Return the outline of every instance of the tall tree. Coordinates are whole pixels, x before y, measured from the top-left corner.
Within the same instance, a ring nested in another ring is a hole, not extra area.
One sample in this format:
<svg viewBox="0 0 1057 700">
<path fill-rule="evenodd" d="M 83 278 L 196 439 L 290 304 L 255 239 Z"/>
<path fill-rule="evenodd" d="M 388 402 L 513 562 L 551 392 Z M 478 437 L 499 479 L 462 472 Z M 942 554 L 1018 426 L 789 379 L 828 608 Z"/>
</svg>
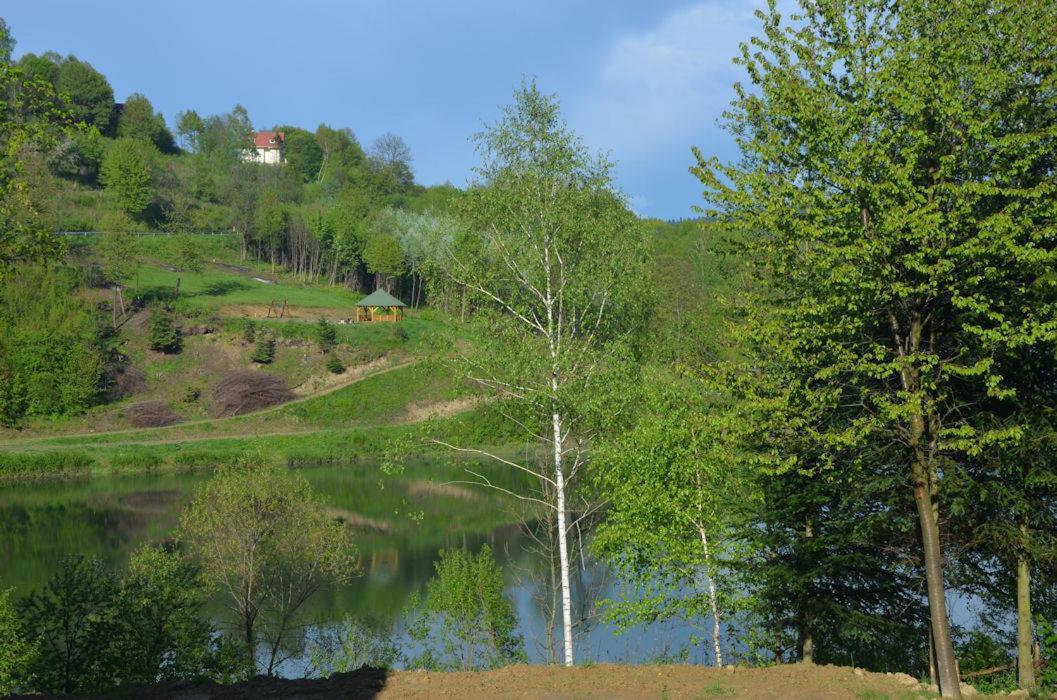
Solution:
<svg viewBox="0 0 1057 700">
<path fill-rule="evenodd" d="M 117 125 L 117 136 L 141 140 L 154 145 L 161 152 L 172 152 L 175 147 L 174 140 L 165 123 L 163 115 L 159 112 L 155 112 L 152 103 L 143 95 L 139 93 L 133 93 L 126 100 L 120 114 Z"/>
<path fill-rule="evenodd" d="M 621 341 L 640 315 L 643 248 L 643 231 L 612 185 L 610 164 L 603 157 L 594 157 L 562 121 L 557 100 L 530 83 L 521 86 L 501 119 L 476 138 L 482 160 L 477 179 L 465 201 L 465 215 L 478 244 L 454 249 L 446 267 L 453 280 L 471 295 L 487 350 L 464 357 L 464 371 L 522 412 L 512 416 L 529 438 L 547 449 L 547 466 L 501 458 L 511 468 L 534 475 L 544 486 L 536 503 L 554 512 L 558 537 L 565 664 L 574 662 L 569 536 L 577 520 L 592 510 L 590 503 L 574 501 L 572 488 L 587 460 L 585 447 L 591 440 L 590 409 L 604 392 L 606 371 L 615 365 Z"/>
<path fill-rule="evenodd" d="M 829 427 L 824 437 L 833 448 L 855 446 L 861 456 L 871 444 L 896 442 L 917 507 L 940 688 L 946 697 L 960 694 L 947 612 L 938 494 L 944 488 L 945 462 L 1011 436 L 1010 427 L 979 426 L 971 420 L 974 406 L 984 398 L 1010 399 L 1016 393 L 993 361 L 995 354 L 1052 340 L 1053 304 L 1025 305 L 1023 291 L 1042 280 L 1053 259 L 1055 200 L 1042 194 L 1052 191 L 1055 152 L 1054 44 L 1049 29 L 1057 20 L 1053 4 L 977 0 L 951 5 L 928 2 L 802 0 L 802 16 L 794 25 L 783 21 L 773 1 L 761 14 L 764 33 L 743 47 L 740 59 L 753 87 L 738 86 L 728 121 L 745 157 L 736 165 L 700 155 L 694 171 L 704 183 L 711 214 L 755 236 L 753 247 L 762 255 L 761 271 L 781 307 L 786 358 L 800 370 L 816 403 L 846 408 L 843 420 Z"/>
<path fill-rule="evenodd" d="M 180 535 L 194 561 L 200 565 L 204 580 L 222 594 L 234 626 L 242 640 L 248 672 L 257 673 L 259 645 L 264 642 L 264 673 L 272 675 L 288 650 L 306 604 L 326 582 L 346 582 L 357 574 L 358 564 L 350 533 L 344 524 L 329 517 L 321 501 L 304 478 L 278 469 L 241 467 L 222 471 L 196 492 L 193 500 L 181 517 Z"/>
<path fill-rule="evenodd" d="M 106 78 L 87 62 L 82 61 L 71 55 L 66 57 L 59 65 L 56 87 L 58 91 L 69 98 L 71 115 L 74 121 L 96 126 L 103 134 L 110 134 L 114 109 L 114 92 Z"/>
</svg>

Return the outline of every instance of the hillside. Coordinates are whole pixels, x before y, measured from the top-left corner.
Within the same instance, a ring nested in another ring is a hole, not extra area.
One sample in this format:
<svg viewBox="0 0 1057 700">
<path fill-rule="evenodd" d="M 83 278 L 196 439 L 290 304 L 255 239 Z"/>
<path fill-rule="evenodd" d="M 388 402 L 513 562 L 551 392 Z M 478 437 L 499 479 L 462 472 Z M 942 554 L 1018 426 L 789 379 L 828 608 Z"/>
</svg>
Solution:
<svg viewBox="0 0 1057 700">
<path fill-rule="evenodd" d="M 108 337 L 110 352 L 105 389 L 87 411 L 66 416 L 29 415 L 12 428 L 0 428 L 0 464 L 22 473 L 47 471 L 53 461 L 63 471 L 93 464 L 119 468 L 137 468 L 169 463 L 195 464 L 252 449 L 285 455 L 288 461 L 334 458 L 332 452 L 358 442 L 377 445 L 390 426 L 395 432 L 465 413 L 477 404 L 469 389 L 454 378 L 442 359 L 460 332 L 434 312 L 409 309 L 400 323 L 348 323 L 360 295 L 340 286 L 302 282 L 285 273 L 273 273 L 267 265 L 242 262 L 229 236 L 197 236 L 205 258 L 199 272 L 177 272 L 169 262 L 173 237 L 161 236 L 137 239 L 143 257 L 132 280 L 121 290 L 129 305 Z M 225 411 L 218 388 L 225 380 L 247 373 L 276 380 L 284 395 L 252 410 Z M 181 334 L 178 352 L 151 350 L 151 314 L 160 306 L 169 308 Z M 97 242 L 91 238 L 72 241 L 70 263 L 90 271 L 98 262 Z M 76 294 L 102 310 L 123 304 L 106 286 L 83 284 Z M 274 358 L 268 363 L 253 361 L 260 339 L 274 338 Z M 320 319 L 328 320 L 334 348 L 323 353 L 318 339 Z M 343 371 L 332 372 L 335 358 Z M 100 324 L 109 312 L 99 311 Z"/>
</svg>

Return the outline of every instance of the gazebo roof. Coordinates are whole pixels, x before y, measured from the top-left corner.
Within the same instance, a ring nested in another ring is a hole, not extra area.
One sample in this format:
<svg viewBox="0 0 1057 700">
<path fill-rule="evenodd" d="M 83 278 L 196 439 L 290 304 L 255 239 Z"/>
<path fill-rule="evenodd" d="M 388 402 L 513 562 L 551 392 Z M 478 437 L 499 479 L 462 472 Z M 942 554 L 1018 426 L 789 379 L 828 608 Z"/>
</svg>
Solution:
<svg viewBox="0 0 1057 700">
<path fill-rule="evenodd" d="M 366 296 L 356 304 L 360 307 L 406 307 L 406 304 L 390 294 L 383 289 L 378 289 Z"/>
</svg>

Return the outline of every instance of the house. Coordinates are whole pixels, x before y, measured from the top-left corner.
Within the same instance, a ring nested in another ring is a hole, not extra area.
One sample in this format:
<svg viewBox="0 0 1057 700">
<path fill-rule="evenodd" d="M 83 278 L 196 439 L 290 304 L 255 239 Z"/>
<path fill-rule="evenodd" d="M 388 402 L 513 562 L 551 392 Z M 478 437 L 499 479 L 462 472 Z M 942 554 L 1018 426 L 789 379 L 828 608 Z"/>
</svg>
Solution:
<svg viewBox="0 0 1057 700">
<path fill-rule="evenodd" d="M 359 300 L 356 309 L 356 322 L 397 321 L 402 314 L 402 309 L 407 305 L 381 288 Z"/>
<path fill-rule="evenodd" d="M 284 162 L 285 156 L 285 132 L 279 131 L 261 131 L 254 134 L 254 147 L 242 150 L 242 160 L 267 164 L 279 164 Z"/>
</svg>

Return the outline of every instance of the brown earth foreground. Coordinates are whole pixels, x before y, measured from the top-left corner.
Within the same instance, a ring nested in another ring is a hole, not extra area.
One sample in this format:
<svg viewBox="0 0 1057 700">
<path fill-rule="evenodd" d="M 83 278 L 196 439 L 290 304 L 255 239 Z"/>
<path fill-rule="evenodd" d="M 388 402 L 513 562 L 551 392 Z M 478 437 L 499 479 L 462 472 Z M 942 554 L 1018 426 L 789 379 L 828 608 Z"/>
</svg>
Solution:
<svg viewBox="0 0 1057 700">
<path fill-rule="evenodd" d="M 189 700 L 271 698 L 520 698 L 672 698 L 728 698 L 828 700 L 904 700 L 936 697 L 920 688 L 914 679 L 904 674 L 871 673 L 845 667 L 790 665 L 762 668 L 717 669 L 687 665 L 601 665 L 567 668 L 551 666 L 518 665 L 487 672 L 453 673 L 364 669 L 319 680 L 258 679 L 229 686 L 207 684 L 157 687 L 132 692 L 132 697 Z"/>
</svg>

